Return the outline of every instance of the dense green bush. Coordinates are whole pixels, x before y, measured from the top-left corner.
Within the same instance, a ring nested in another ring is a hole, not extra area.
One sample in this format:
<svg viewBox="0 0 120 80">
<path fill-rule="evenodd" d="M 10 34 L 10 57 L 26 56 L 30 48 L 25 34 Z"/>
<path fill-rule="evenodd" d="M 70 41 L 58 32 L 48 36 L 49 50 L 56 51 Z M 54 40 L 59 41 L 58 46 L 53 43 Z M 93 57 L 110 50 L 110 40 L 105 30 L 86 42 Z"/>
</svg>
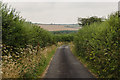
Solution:
<svg viewBox="0 0 120 80">
<path fill-rule="evenodd" d="M 120 41 L 119 43 L 120 39 L 120 19 L 118 17 L 117 12 L 116 14 L 112 14 L 110 15 L 108 20 L 104 22 L 100 23 L 95 23 L 91 25 L 83 27 L 83 28 L 79 30 L 78 34 L 76 34 L 74 41 L 75 46 L 76 54 L 83 59 L 89 64 L 91 68 L 95 70 L 97 75 L 100 77 L 105 78 L 103 77 L 114 78 L 120 78 Z"/>
<path fill-rule="evenodd" d="M 55 34 L 54 39 L 55 37 L 55 41 L 60 42 L 69 42 L 73 41 L 74 37 L 75 34 L 73 33 L 69 34 L 71 33 L 67 34 Z"/>
<path fill-rule="evenodd" d="M 7 6 L 7 4 L 4 4 L 0 3 L 1 4 L 0 8 L 2 16 L 2 43 L 4 47 L 8 46 L 10 46 L 6 48 L 8 49 L 5 49 L 5 51 L 7 50 L 13 54 L 13 52 L 16 53 L 17 51 L 20 52 L 19 48 L 26 48 L 28 44 L 29 45 L 32 45 L 33 47 L 38 46 L 42 47 L 49 46 L 56 43 L 57 42 L 62 41 L 60 42 L 69 41 L 67 42 L 73 41 L 73 35 L 69 34 L 59 34 L 55 35 L 50 32 L 43 29 L 36 25 L 31 23 L 32 22 L 27 22 L 26 20 L 21 17 L 20 17 L 18 12 L 16 12 L 16 10 L 12 8 Z M 4 50 L 3 48 L 3 55 L 8 55 L 8 54 L 4 52 Z M 12 52 L 11 50 L 12 48 Z"/>
<path fill-rule="evenodd" d="M 27 45 L 37 46 L 38 45 L 41 47 L 43 47 L 54 44 L 55 42 L 53 34 L 52 34 L 49 32 L 45 30 L 44 30 L 38 26 L 34 24 L 30 23 L 32 22 L 27 22 L 26 20 L 19 16 L 19 14 L 14 10 L 16 9 L 11 9 L 13 8 L 9 7 L 5 4 L 0 3 L 1 4 L 0 11 L 1 9 L 2 19 L 2 43 L 5 45 L 10 46 L 16 48 L 26 48 Z M 4 55 L 4 52 L 3 53 Z"/>
</svg>

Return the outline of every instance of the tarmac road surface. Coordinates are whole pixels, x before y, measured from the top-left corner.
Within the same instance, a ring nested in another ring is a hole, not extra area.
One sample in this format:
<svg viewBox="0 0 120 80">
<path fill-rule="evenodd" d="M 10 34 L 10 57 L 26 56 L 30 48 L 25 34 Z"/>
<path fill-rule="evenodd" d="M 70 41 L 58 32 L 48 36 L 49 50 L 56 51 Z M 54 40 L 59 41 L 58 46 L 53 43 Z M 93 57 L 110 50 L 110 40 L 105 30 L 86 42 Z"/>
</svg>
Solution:
<svg viewBox="0 0 120 80">
<path fill-rule="evenodd" d="M 45 78 L 95 78 L 83 65 L 80 61 L 76 59 L 70 50 L 69 46 L 67 45 L 62 45 L 64 46 L 60 46 L 57 50 L 51 62 L 46 74 L 45 73 Z"/>
</svg>

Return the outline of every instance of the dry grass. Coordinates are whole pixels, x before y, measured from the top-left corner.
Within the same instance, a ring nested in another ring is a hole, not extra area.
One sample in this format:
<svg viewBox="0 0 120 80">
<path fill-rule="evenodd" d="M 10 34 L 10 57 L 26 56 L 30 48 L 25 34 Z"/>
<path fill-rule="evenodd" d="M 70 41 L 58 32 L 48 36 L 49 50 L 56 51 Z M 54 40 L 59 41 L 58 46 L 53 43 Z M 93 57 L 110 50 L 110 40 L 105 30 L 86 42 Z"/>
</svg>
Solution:
<svg viewBox="0 0 120 80">
<path fill-rule="evenodd" d="M 40 48 L 38 53 L 36 55 L 35 52 L 37 51 L 35 47 L 34 51 L 33 49 L 30 49 L 30 47 L 25 50 L 24 51 L 22 57 L 18 56 L 15 57 L 19 57 L 16 61 L 14 60 L 13 59 L 11 56 L 2 56 L 3 61 L 2 64 L 2 73 L 3 71 L 2 76 L 4 78 L 18 78 L 23 77 L 27 74 L 26 73 L 30 72 L 28 73 L 30 74 L 34 73 L 33 70 L 36 70 L 37 72 L 37 68 L 36 67 L 41 65 L 44 66 L 44 62 L 45 58 L 47 61 L 48 56 L 52 53 L 50 52 L 58 47 L 54 45 L 51 46 L 45 47 L 44 49 L 42 48 L 43 49 Z M 43 72 L 45 71 L 43 70 L 39 71 L 40 73 L 41 71 L 41 74 L 38 76 L 42 75 L 42 73 Z M 60 45 L 63 43 L 58 43 L 58 45 Z"/>
</svg>

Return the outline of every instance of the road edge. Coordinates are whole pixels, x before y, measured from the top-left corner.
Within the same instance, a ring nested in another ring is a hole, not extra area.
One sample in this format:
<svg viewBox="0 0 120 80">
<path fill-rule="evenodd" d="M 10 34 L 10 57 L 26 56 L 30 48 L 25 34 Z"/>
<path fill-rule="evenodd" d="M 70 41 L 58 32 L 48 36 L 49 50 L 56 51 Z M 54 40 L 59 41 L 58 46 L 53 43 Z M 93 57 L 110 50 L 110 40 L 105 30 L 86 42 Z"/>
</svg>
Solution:
<svg viewBox="0 0 120 80">
<path fill-rule="evenodd" d="M 81 60 L 80 58 L 75 55 L 76 54 L 72 52 L 75 52 L 73 50 L 75 49 L 72 50 L 71 44 L 69 44 L 70 50 L 73 56 L 85 67 L 95 78 L 97 78 L 99 77 L 95 74 L 89 69 L 88 68 L 86 64 L 82 61 Z"/>
</svg>

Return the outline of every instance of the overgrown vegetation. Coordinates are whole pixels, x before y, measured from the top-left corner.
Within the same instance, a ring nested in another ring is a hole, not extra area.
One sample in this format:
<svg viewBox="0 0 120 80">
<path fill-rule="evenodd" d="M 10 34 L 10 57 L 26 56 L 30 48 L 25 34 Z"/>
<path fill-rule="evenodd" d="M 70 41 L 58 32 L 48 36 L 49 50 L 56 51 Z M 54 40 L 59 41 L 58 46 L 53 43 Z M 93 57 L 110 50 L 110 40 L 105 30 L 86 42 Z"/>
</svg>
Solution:
<svg viewBox="0 0 120 80">
<path fill-rule="evenodd" d="M 20 18 L 19 14 L 15 11 L 16 10 L 9 7 L 8 9 L 7 5 L 3 4 L 2 4 L 1 8 L 2 14 L 2 40 L 3 42 L 2 43 L 8 46 L 14 47 L 17 48 L 26 48 L 28 44 L 29 45 L 35 46 L 40 45 L 38 46 L 43 47 L 51 45 L 55 43 L 54 39 L 53 41 L 53 36 L 50 32 L 46 31 L 39 27 L 29 22 L 26 22 L 21 16 Z M 7 54 L 3 52 L 3 55 L 7 55 Z"/>
<path fill-rule="evenodd" d="M 19 15 L 16 11 L 16 10 L 9 7 L 5 4 L 2 4 L 0 1 L 0 8 L 2 16 L 2 53 L 2 74 L 3 72 L 2 77 L 5 78 L 41 78 L 42 75 L 50 61 L 51 58 L 55 52 L 57 47 L 59 47 L 55 45 L 60 45 L 63 43 L 57 43 L 58 38 L 57 40 L 56 36 L 50 32 L 43 29 L 36 25 L 31 23 L 32 22 L 27 22 L 26 20 L 19 16 Z"/>
<path fill-rule="evenodd" d="M 76 33 L 71 33 L 67 34 L 56 34 L 54 35 L 55 41 L 60 42 L 69 42 L 73 41 L 74 37 L 74 34 Z"/>
<path fill-rule="evenodd" d="M 91 70 L 101 78 L 120 78 L 120 41 L 119 43 L 120 39 L 120 20 L 117 13 L 113 14 L 112 13 L 109 17 L 109 19 L 104 22 L 91 24 L 92 25 L 85 26 L 81 29 L 79 31 L 76 35 L 74 41 L 75 48 L 76 54 L 79 57 L 87 63 Z"/>
<path fill-rule="evenodd" d="M 26 20 L 19 16 L 19 15 L 16 11 L 16 10 L 10 7 L 9 8 L 6 4 L 2 4 L 0 1 L 0 8 L 2 16 L 2 63 L 3 61 L 2 68 L 2 77 L 5 78 L 21 78 L 19 77 L 26 78 L 26 77 L 33 78 L 37 77 L 36 78 L 42 74 L 48 64 L 50 60 L 50 59 L 55 52 L 56 48 L 55 46 L 53 47 L 52 47 L 56 42 L 53 37 L 55 37 L 51 33 L 41 28 L 36 25 L 32 24 L 31 22 L 27 22 Z M 51 46 L 50 48 L 46 48 L 47 46 Z"/>
<path fill-rule="evenodd" d="M 2 56 L 3 60 L 2 58 L 3 61 L 2 68 L 3 75 L 2 73 L 2 78 L 39 78 L 43 77 L 42 75 L 50 61 L 50 60 L 54 54 L 56 50 L 57 46 L 53 45 L 54 46 L 51 46 L 44 48 L 39 49 L 39 51 L 37 54 L 37 50 L 36 46 L 35 48 L 31 46 L 30 45 L 27 49 L 23 49 L 22 48 L 23 52 L 21 56 L 16 56 L 17 59 L 12 58 L 12 56 Z"/>
</svg>

